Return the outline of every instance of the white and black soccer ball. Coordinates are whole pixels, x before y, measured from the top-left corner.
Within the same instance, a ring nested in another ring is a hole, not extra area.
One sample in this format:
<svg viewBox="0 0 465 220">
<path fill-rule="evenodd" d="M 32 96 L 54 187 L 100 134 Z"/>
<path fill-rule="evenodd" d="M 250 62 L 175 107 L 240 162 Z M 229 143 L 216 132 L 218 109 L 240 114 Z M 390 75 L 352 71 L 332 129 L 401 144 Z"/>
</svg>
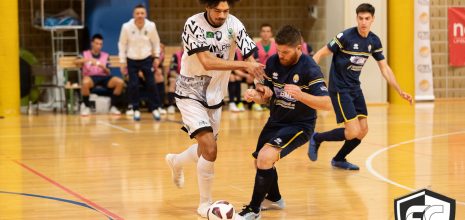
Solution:
<svg viewBox="0 0 465 220">
<path fill-rule="evenodd" d="M 235 219 L 236 213 L 234 208 L 233 205 L 228 202 L 223 200 L 219 200 L 219 201 L 214 202 L 210 207 L 207 213 L 207 216 L 208 220 L 231 220 Z"/>
</svg>

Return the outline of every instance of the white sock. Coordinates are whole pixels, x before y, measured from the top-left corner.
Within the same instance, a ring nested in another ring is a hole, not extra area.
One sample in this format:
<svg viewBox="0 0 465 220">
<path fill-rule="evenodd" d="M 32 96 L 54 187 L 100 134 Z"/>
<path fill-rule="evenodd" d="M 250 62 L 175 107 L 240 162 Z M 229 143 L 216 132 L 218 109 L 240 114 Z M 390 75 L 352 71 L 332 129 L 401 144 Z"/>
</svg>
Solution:
<svg viewBox="0 0 465 220">
<path fill-rule="evenodd" d="M 197 166 L 197 170 L 198 182 L 200 198 L 200 204 L 207 202 L 212 202 L 212 192 L 211 194 L 212 189 L 214 174 L 214 162 L 212 162 L 205 160 L 202 155 L 198 161 Z"/>
<path fill-rule="evenodd" d="M 197 162 L 199 158 L 197 153 L 198 145 L 199 144 L 193 144 L 184 151 L 176 155 L 175 164 L 176 167 L 185 167 L 183 166 L 189 163 L 197 163 Z"/>
</svg>

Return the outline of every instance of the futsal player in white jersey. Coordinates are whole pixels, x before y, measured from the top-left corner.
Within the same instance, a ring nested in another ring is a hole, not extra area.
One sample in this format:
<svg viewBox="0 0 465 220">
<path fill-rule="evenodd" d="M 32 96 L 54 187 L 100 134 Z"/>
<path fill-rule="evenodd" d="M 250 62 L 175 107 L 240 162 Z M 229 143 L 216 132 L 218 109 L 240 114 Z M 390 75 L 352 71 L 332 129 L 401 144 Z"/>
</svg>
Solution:
<svg viewBox="0 0 465 220">
<path fill-rule="evenodd" d="M 221 108 L 223 104 L 223 99 L 227 91 L 228 83 L 231 70 L 244 70 L 256 76 L 264 76 L 263 65 L 254 61 L 253 56 L 256 46 L 252 39 L 248 36 L 242 23 L 235 17 L 229 14 L 229 10 L 237 0 L 199 0 L 201 4 L 205 5 L 207 11 L 194 15 L 186 20 L 182 37 L 184 51 L 181 61 L 181 72 L 176 83 L 176 103 L 181 113 L 185 131 L 189 134 L 191 138 L 195 138 L 197 143 L 187 148 L 184 152 L 177 154 L 168 154 L 165 158 L 172 172 L 173 181 L 178 188 L 183 187 L 184 181 L 183 166 L 192 162 L 197 164 L 197 175 L 199 188 L 200 200 L 197 212 L 201 217 L 206 217 L 208 209 L 212 202 L 211 190 L 214 174 L 214 162 L 217 156 L 217 138 L 221 114 Z M 237 46 L 246 61 L 234 61 L 234 50 Z"/>
</svg>

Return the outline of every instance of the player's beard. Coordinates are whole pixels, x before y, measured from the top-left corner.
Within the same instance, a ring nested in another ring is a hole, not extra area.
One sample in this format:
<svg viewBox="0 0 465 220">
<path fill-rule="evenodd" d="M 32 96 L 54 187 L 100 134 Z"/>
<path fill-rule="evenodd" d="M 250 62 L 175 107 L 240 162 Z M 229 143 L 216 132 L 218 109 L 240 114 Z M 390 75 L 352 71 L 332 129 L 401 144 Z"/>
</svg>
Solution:
<svg viewBox="0 0 465 220">
<path fill-rule="evenodd" d="M 226 19 L 214 19 L 215 20 L 212 19 L 210 20 L 213 20 L 214 24 L 214 25 L 218 27 L 223 25 L 224 24 Z"/>
<path fill-rule="evenodd" d="M 291 58 L 287 59 L 279 59 L 281 64 L 284 66 L 290 66 L 296 63 L 298 58 L 298 53 L 294 53 L 294 54 Z"/>
</svg>

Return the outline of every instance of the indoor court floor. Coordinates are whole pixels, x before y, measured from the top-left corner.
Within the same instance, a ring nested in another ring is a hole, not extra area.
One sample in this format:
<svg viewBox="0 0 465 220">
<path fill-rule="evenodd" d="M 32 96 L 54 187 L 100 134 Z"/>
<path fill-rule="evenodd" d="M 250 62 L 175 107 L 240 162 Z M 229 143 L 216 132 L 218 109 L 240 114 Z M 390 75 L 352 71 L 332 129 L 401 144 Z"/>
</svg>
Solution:
<svg viewBox="0 0 465 220">
<path fill-rule="evenodd" d="M 85 118 L 75 115 L 43 113 L 37 116 L 8 117 L 0 120 L 0 219 L 49 219 L 126 219 L 130 220 L 165 219 L 197 219 L 198 191 L 194 164 L 185 168 L 185 187 L 179 190 L 172 184 L 170 173 L 164 159 L 165 154 L 182 151 L 194 142 L 180 129 L 180 114 L 163 116 L 161 122 L 154 122 L 149 113 L 144 113 L 140 122 L 121 116 L 94 115 Z M 332 168 L 329 162 L 343 142 L 324 143 L 321 147 L 318 161 L 310 162 L 306 154 L 306 144 L 277 163 L 280 189 L 287 206 L 285 210 L 262 212 L 262 219 L 394 219 L 394 199 L 420 189 L 427 188 L 456 200 L 456 219 L 465 219 L 465 101 L 437 101 L 433 103 L 418 103 L 414 106 L 402 105 L 369 105 L 369 133 L 360 146 L 349 155 L 348 159 L 361 167 L 361 171 L 345 171 Z M 223 110 L 213 192 L 214 200 L 228 200 L 239 210 L 250 201 L 255 173 L 252 154 L 260 131 L 270 112 L 255 112 L 231 113 Z M 321 112 L 315 129 L 322 132 L 336 127 L 334 112 Z"/>
</svg>

